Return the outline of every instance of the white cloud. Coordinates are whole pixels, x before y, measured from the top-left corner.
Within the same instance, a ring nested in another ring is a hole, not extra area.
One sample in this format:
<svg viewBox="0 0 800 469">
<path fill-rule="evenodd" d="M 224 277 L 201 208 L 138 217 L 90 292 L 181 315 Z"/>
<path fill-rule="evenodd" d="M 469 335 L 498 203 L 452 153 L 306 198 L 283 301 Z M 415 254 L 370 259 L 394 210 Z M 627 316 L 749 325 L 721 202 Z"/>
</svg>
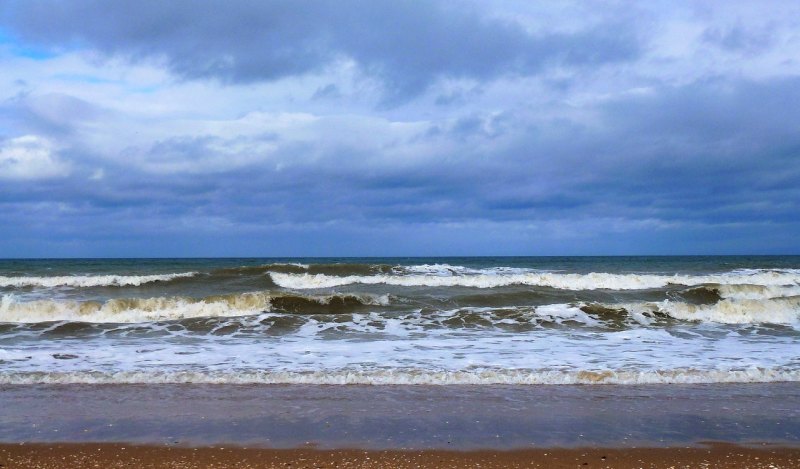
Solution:
<svg viewBox="0 0 800 469">
<path fill-rule="evenodd" d="M 47 179 L 67 176 L 70 171 L 70 165 L 58 157 L 52 144 L 44 138 L 32 135 L 27 135 L 7 140 L 0 145 L 0 179 L 25 180 Z"/>
</svg>

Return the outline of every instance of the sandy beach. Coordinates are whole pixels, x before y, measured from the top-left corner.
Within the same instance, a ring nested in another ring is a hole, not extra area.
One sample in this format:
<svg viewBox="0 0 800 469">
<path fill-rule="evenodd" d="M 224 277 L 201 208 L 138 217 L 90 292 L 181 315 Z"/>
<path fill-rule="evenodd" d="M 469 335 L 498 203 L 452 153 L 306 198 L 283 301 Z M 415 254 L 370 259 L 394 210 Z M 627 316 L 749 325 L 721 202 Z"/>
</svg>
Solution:
<svg viewBox="0 0 800 469">
<path fill-rule="evenodd" d="M 407 468 L 431 467 L 440 468 L 656 468 L 694 468 L 703 467 L 726 468 L 795 468 L 800 466 L 800 448 L 751 447 L 717 444 L 702 448 L 644 448 L 630 449 L 608 448 L 547 449 L 508 451 L 397 451 L 321 450 L 308 449 L 274 450 L 228 447 L 203 447 L 197 448 L 111 444 L 68 444 L 50 445 L 34 444 L 30 445 L 0 445 L 0 464 L 9 468 L 124 468 L 128 467 L 149 468 Z"/>
</svg>

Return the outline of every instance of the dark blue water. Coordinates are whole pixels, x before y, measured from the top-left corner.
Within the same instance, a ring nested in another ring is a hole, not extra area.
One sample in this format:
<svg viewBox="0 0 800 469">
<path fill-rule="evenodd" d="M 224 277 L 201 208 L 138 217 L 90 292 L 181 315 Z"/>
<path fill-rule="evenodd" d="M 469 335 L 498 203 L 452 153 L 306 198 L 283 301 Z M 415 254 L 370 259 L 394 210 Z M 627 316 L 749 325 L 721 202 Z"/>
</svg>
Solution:
<svg viewBox="0 0 800 469">
<path fill-rule="evenodd" d="M 165 273 L 180 271 L 206 271 L 243 266 L 256 266 L 275 263 L 327 264 L 376 264 L 399 265 L 440 264 L 458 265 L 474 268 L 483 268 L 500 266 L 581 273 L 596 272 L 625 273 L 647 272 L 656 273 L 710 273 L 751 268 L 773 269 L 800 268 L 800 256 L 567 256 L 541 256 L 537 257 L 378 257 L 358 258 L 350 257 L 252 258 L 94 259 L 0 259 L 0 275 L 52 275 L 89 274 L 98 275 L 111 273 L 126 274 Z"/>
</svg>

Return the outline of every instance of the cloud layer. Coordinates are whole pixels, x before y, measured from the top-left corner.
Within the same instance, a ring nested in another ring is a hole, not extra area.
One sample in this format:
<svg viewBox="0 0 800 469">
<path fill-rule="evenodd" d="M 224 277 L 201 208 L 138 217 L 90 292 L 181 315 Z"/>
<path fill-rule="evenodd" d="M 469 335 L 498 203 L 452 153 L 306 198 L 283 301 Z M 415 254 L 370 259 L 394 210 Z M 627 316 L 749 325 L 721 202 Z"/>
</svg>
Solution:
<svg viewBox="0 0 800 469">
<path fill-rule="evenodd" d="M 67 176 L 69 172 L 69 166 L 57 158 L 50 143 L 42 138 L 34 136 L 23 136 L 7 140 L 0 145 L 0 178 L 12 180 L 26 180 L 47 179 Z"/>
<path fill-rule="evenodd" d="M 531 5 L 527 2 L 179 2 L 30 1 L 6 1 L 0 8 L 0 66 L 11 71 L 0 80 L 0 201 L 9 222 L 3 229 L 0 253 L 9 255 L 309 255 L 560 254 L 800 252 L 800 154 L 800 64 L 797 7 L 790 3 L 732 3 L 723 9 L 697 2 Z"/>
<path fill-rule="evenodd" d="M 389 97 L 405 100 L 419 94 L 439 78 L 453 77 L 483 80 L 509 74 L 532 75 L 547 67 L 589 67 L 636 58 L 640 49 L 635 32 L 628 25 L 602 21 L 568 33 L 557 31 L 527 31 L 522 23 L 492 16 L 467 3 L 433 2 L 398 2 L 387 0 L 297 2 L 288 0 L 268 2 L 233 1 L 222 5 L 212 0 L 167 2 L 149 0 L 133 4 L 123 1 L 81 0 L 68 3 L 35 0 L 9 6 L 6 16 L 21 39 L 49 48 L 89 47 L 105 55 L 123 57 L 132 61 L 157 61 L 183 79 L 213 78 L 227 84 L 250 83 L 327 70 L 338 62 L 351 61 L 363 74 L 378 79 Z"/>
</svg>

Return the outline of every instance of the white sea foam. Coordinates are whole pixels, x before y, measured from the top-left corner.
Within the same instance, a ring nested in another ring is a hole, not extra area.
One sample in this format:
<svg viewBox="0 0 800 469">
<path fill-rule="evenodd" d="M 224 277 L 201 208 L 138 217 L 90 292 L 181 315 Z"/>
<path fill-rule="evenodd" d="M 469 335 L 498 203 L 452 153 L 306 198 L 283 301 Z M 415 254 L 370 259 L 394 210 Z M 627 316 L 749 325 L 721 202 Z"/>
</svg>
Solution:
<svg viewBox="0 0 800 469">
<path fill-rule="evenodd" d="M 427 275 L 442 276 L 475 275 L 481 274 L 488 275 L 521 274 L 540 271 L 528 268 L 502 267 L 495 267 L 478 269 L 455 265 L 447 264 L 420 264 L 422 265 L 402 266 L 397 266 L 394 270 L 395 272 Z"/>
<path fill-rule="evenodd" d="M 582 310 L 578 306 L 569 304 L 552 304 L 548 305 L 539 306 L 535 308 L 535 313 L 538 318 L 553 321 L 551 322 L 561 323 L 566 320 L 579 322 L 587 325 L 600 326 L 601 322 L 591 316 Z"/>
<path fill-rule="evenodd" d="M 89 334 L 74 340 L 42 340 L 34 334 L 20 334 L 0 347 L 0 383 L 71 382 L 156 382 L 368 384 L 609 384 L 800 381 L 800 364 L 796 360 L 797 338 L 790 334 L 741 334 L 706 323 L 676 334 L 662 328 L 636 328 L 614 331 L 574 328 L 544 328 L 512 333 L 497 330 L 462 328 L 455 330 L 421 327 L 410 330 L 401 323 L 377 324 L 371 314 L 361 314 L 348 325 L 306 317 L 303 326 L 283 330 L 282 334 L 229 335 L 151 335 Z M 353 328 L 352 339 L 331 340 L 330 332 L 340 332 L 342 327 Z M 274 313 L 264 313 L 252 321 L 254 325 L 270 319 Z M 702 330 L 713 333 L 713 340 Z"/>
<path fill-rule="evenodd" d="M 186 272 L 184 273 L 177 273 L 154 275 L 102 275 L 48 276 L 0 276 L 0 287 L 45 287 L 49 288 L 58 287 L 87 287 L 110 286 L 137 286 L 154 282 L 164 282 L 179 278 L 186 278 L 195 276 L 198 272 Z"/>
<path fill-rule="evenodd" d="M 542 286 L 568 290 L 629 290 L 661 288 L 671 284 L 691 286 L 708 284 L 729 285 L 796 286 L 800 285 L 800 271 L 793 270 L 779 271 L 757 270 L 759 271 L 737 271 L 713 275 L 677 275 L 589 273 L 585 274 L 540 272 L 511 273 L 501 272 L 459 274 L 453 271 L 449 276 L 439 272 L 432 274 L 389 275 L 385 274 L 363 276 L 359 275 L 337 276 L 322 274 L 294 274 L 273 272 L 269 273 L 273 281 L 281 287 L 295 289 L 322 289 L 354 284 L 381 284 L 401 286 L 418 286 L 447 287 L 462 286 L 478 288 L 491 288 L 512 285 Z"/>
<path fill-rule="evenodd" d="M 621 385 L 670 384 L 800 382 L 800 370 L 753 368 L 736 370 L 705 370 L 683 369 L 644 371 L 587 370 L 575 371 L 487 370 L 479 371 L 380 370 L 370 371 L 339 370 L 311 372 L 261 371 L 219 372 L 180 371 L 168 372 L 159 371 L 85 372 L 22 372 L 0 373 L 0 384 L 156 384 L 180 383 L 203 384 L 304 384 L 327 385 L 542 385 L 611 384 Z"/>
</svg>

